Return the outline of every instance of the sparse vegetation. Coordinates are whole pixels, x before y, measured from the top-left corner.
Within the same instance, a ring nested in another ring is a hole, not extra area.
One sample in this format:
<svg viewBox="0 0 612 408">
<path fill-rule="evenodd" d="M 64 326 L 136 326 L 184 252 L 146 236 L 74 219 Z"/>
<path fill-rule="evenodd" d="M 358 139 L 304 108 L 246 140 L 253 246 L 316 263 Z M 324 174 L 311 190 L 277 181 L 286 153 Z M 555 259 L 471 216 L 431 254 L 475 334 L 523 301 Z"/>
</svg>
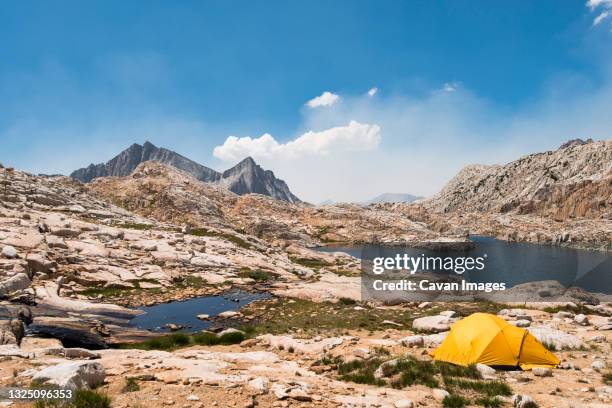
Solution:
<svg viewBox="0 0 612 408">
<path fill-rule="evenodd" d="M 293 257 L 289 256 L 290 260 L 295 263 L 311 269 L 321 269 L 319 268 L 334 266 L 330 263 L 322 260 L 302 258 L 297 257 Z"/>
<path fill-rule="evenodd" d="M 138 223 L 115 223 L 114 226 L 120 228 L 130 229 L 139 230 L 148 230 L 154 227 L 154 226 L 150 224 Z"/>
<path fill-rule="evenodd" d="M 486 408 L 499 408 L 503 406 L 504 406 L 504 401 L 502 400 L 498 397 L 480 397 L 475 400 L 475 403 L 482 406 Z"/>
<path fill-rule="evenodd" d="M 44 400 L 39 400 L 34 403 L 34 408 L 111 408 L 111 399 L 106 395 L 94 390 L 80 389 L 75 391 L 73 399 L 69 400 L 54 400 L 50 399 Z"/>
<path fill-rule="evenodd" d="M 194 345 L 206 345 L 204 346 L 238 344 L 248 337 L 242 332 L 234 332 L 226 333 L 220 336 L 211 332 L 203 332 L 190 335 L 183 333 L 175 333 L 150 339 L 140 343 L 120 345 L 121 348 L 151 350 L 165 350 L 170 351 Z"/>
<path fill-rule="evenodd" d="M 453 394 L 446 396 L 443 401 L 443 407 L 448 408 L 462 408 L 468 405 L 470 401 L 467 399 L 459 395 L 458 395 Z"/>
<path fill-rule="evenodd" d="M 449 389 L 460 390 L 464 390 L 468 389 L 487 396 L 487 397 L 502 396 L 507 396 L 512 395 L 512 389 L 506 384 L 499 381 L 476 381 L 451 378 L 445 378 L 445 384 Z"/>
<path fill-rule="evenodd" d="M 219 231 L 211 230 L 203 228 L 195 228 L 191 230 L 191 234 L 196 236 L 211 237 L 216 237 L 224 239 L 231 242 L 237 246 L 246 249 L 254 249 L 253 245 L 245 240 L 238 236 L 223 232 Z"/>
<path fill-rule="evenodd" d="M 376 378 L 373 374 L 383 361 L 377 358 L 366 360 L 355 360 L 345 363 L 340 363 L 338 366 L 338 371 L 341 380 L 351 382 L 362 384 L 367 384 L 380 386 L 384 386 L 387 382 L 385 380 Z"/>
<path fill-rule="evenodd" d="M 249 278 L 259 282 L 263 282 L 267 281 L 271 279 L 271 275 L 267 272 L 260 270 L 254 270 L 246 269 L 239 272 L 238 275 L 239 276 L 243 278 Z"/>
<path fill-rule="evenodd" d="M 507 396 L 512 394 L 511 388 L 503 382 L 482 380 L 475 366 L 464 367 L 442 362 L 435 362 L 419 360 L 411 356 L 399 358 L 395 360 L 389 357 L 385 358 L 383 353 L 377 353 L 374 357 L 364 360 L 354 360 L 344 363 L 338 357 L 332 358 L 326 356 L 317 364 L 336 365 L 339 378 L 344 381 L 381 386 L 389 386 L 400 389 L 416 385 L 422 385 L 432 388 L 443 387 L 451 394 L 443 401 L 444 407 L 463 407 L 468 405 L 472 402 L 483 406 L 495 408 L 501 406 L 501 401 L 497 396 Z M 383 375 L 376 375 L 377 370 Z"/>
<path fill-rule="evenodd" d="M 366 307 L 362 310 L 355 310 L 353 303 L 347 304 L 341 302 L 333 303 L 329 302 L 319 303 L 301 299 L 274 299 L 261 302 L 254 302 L 241 310 L 243 314 L 252 316 L 254 322 L 253 329 L 257 334 L 275 334 L 290 333 L 300 329 L 304 332 L 313 334 L 324 332 L 328 334 L 342 334 L 348 330 L 362 329 L 369 331 L 381 330 L 389 327 L 382 324 L 386 319 L 410 328 L 413 317 L 410 311 L 402 308 L 392 309 L 373 309 Z M 279 315 L 284 317 L 278 320 Z M 275 310 L 270 310 L 271 306 Z"/>
<path fill-rule="evenodd" d="M 609 372 L 604 373 L 602 377 L 603 382 L 607 385 L 612 385 L 612 371 L 607 371 Z"/>
<path fill-rule="evenodd" d="M 175 286 L 182 289 L 185 288 L 193 288 L 197 289 L 206 287 L 211 286 L 206 280 L 198 276 L 191 275 L 187 275 L 182 277 L 176 281 Z"/>
<path fill-rule="evenodd" d="M 159 288 L 149 288 L 145 289 L 141 288 L 140 283 L 143 282 L 151 283 L 156 285 L 160 285 L 160 282 L 154 279 L 145 278 L 138 281 L 132 282 L 133 286 L 132 288 L 128 287 L 111 287 L 95 286 L 89 287 L 79 292 L 80 294 L 91 297 L 97 297 L 101 295 L 106 298 L 120 297 L 124 297 L 132 293 L 138 293 L 145 291 L 152 293 L 159 292 Z"/>
</svg>

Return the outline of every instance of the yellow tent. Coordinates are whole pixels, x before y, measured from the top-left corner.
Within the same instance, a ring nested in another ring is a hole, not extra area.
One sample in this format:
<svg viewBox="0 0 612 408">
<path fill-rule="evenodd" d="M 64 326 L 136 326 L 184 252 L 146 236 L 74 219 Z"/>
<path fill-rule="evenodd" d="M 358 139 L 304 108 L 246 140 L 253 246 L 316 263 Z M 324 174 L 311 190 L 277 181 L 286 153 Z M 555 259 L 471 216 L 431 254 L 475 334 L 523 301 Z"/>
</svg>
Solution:
<svg viewBox="0 0 612 408">
<path fill-rule="evenodd" d="M 480 363 L 492 366 L 519 366 L 525 370 L 535 367 L 547 367 L 552 368 L 558 365 L 560 361 L 554 354 L 549 351 L 530 333 L 526 329 L 519 328 L 492 314 L 480 313 L 475 313 L 454 324 L 446 338 L 433 354 L 434 359 L 464 366 L 471 364 Z"/>
</svg>

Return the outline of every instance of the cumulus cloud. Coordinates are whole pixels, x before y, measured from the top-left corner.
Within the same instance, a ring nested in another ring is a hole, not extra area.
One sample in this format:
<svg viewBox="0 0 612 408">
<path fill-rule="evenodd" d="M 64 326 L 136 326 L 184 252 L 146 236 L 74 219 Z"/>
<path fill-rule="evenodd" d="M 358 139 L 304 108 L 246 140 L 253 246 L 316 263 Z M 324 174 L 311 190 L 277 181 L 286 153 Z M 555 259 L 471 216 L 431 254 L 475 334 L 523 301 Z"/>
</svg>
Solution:
<svg viewBox="0 0 612 408">
<path fill-rule="evenodd" d="M 310 108 L 315 108 L 327 106 L 330 106 L 336 103 L 340 100 L 340 96 L 336 94 L 332 93 L 328 91 L 324 91 L 321 95 L 314 98 L 308 101 L 307 104 Z"/>
<path fill-rule="evenodd" d="M 381 131 L 380 126 L 373 124 L 363 124 L 356 121 L 350 121 L 348 125 L 334 127 L 321 131 L 310 131 L 305 133 L 293 140 L 286 143 L 280 143 L 273 137 L 267 133 L 257 138 L 229 136 L 222 145 L 214 148 L 213 155 L 218 158 L 225 161 L 236 161 L 250 155 L 256 159 L 270 160 L 269 159 L 291 160 L 307 156 L 323 156 L 338 152 L 363 151 L 376 149 L 381 140 Z"/>
<path fill-rule="evenodd" d="M 612 0 L 588 0 L 586 4 L 591 10 L 591 11 L 600 10 L 598 15 L 594 18 L 593 22 L 593 26 L 597 26 L 605 20 L 611 15 L 610 11 L 612 11 Z"/>
<path fill-rule="evenodd" d="M 378 90 L 378 88 L 376 87 L 372 87 L 367 93 L 369 97 L 372 97 L 377 94 Z"/>
</svg>

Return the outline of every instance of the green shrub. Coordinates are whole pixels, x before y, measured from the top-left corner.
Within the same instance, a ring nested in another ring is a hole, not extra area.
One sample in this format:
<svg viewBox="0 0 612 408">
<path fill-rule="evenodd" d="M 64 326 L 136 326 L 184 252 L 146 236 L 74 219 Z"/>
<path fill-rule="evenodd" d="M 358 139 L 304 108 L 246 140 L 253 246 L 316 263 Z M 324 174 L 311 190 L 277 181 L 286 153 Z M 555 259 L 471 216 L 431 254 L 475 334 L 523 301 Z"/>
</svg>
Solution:
<svg viewBox="0 0 612 408">
<path fill-rule="evenodd" d="M 500 399 L 497 397 L 482 397 L 476 399 L 475 402 L 477 404 L 487 408 L 499 408 L 503 406 L 504 402 Z"/>
<path fill-rule="evenodd" d="M 111 408 L 111 399 L 107 395 L 99 393 L 93 390 L 82 389 L 76 391 L 74 398 L 72 402 L 74 408 Z"/>
<path fill-rule="evenodd" d="M 410 357 L 398 361 L 397 364 L 384 366 L 383 371 L 386 377 L 390 377 L 399 374 L 399 381 L 395 382 L 391 385 L 395 388 L 403 388 L 407 386 L 420 384 L 428 387 L 433 388 L 438 386 L 438 381 L 435 377 L 436 371 L 435 365 L 430 362 L 422 361 Z"/>
<path fill-rule="evenodd" d="M 443 403 L 443 407 L 448 408 L 462 408 L 468 405 L 469 404 L 469 400 L 464 397 L 457 395 L 452 394 L 445 397 L 442 403 Z"/>
<path fill-rule="evenodd" d="M 132 344 L 126 346 L 125 348 L 134 348 L 148 350 L 173 350 L 182 347 L 184 347 L 190 344 L 190 340 L 189 336 L 183 333 L 174 333 L 172 334 L 153 338 L 140 343 Z"/>
<path fill-rule="evenodd" d="M 445 382 L 447 386 L 464 390 L 468 389 L 487 396 L 489 397 L 500 396 L 507 396 L 512 395 L 512 389 L 506 384 L 499 381 L 476 381 L 446 378 Z"/>
<path fill-rule="evenodd" d="M 376 358 L 366 360 L 354 360 L 344 363 L 340 363 L 338 366 L 338 371 L 340 375 L 341 373 L 340 380 L 363 384 L 367 384 L 381 386 L 383 386 L 387 383 L 381 379 L 377 379 L 373 374 L 383 361 Z"/>
<path fill-rule="evenodd" d="M 111 408 L 111 399 L 106 395 L 93 390 L 85 389 L 80 389 L 75 391 L 73 398 L 70 400 L 39 400 L 34 403 L 33 407 L 36 408 Z"/>
</svg>

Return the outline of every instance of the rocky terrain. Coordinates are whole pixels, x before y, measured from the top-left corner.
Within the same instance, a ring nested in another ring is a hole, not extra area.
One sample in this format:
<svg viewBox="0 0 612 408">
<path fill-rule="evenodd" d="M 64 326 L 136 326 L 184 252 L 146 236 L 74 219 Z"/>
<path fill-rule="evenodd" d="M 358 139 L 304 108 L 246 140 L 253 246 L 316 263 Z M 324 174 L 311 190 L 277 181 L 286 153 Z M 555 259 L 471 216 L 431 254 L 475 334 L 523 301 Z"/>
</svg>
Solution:
<svg viewBox="0 0 612 408">
<path fill-rule="evenodd" d="M 142 145 L 134 144 L 106 163 L 92 164 L 85 168 L 76 170 L 69 175 L 75 179 L 86 183 L 100 177 L 115 176 L 128 176 L 135 170 L 138 165 L 147 161 L 154 161 L 174 167 L 187 173 L 201 181 L 219 184 L 233 192 L 240 195 L 252 193 L 267 195 L 275 198 L 293 203 L 301 202 L 297 197 L 293 195 L 284 181 L 276 178 L 272 172 L 263 169 L 255 163 L 253 159 L 248 157 L 233 167 L 221 173 L 197 163 L 177 153 L 164 148 L 158 148 L 148 141 Z"/>
<path fill-rule="evenodd" d="M 354 204 L 341 204 L 319 207 L 302 204 L 297 205 L 265 196 L 253 194 L 239 196 L 213 184 L 200 182 L 182 171 L 154 162 L 142 163 L 129 177 L 100 178 L 83 187 L 102 199 L 106 199 L 143 216 L 151 217 L 159 221 L 178 224 L 189 223 L 196 228 L 211 226 L 219 226 L 230 229 L 235 228 L 277 246 L 285 246 L 292 242 L 307 246 L 319 245 L 328 242 L 361 243 L 376 241 L 381 242 L 397 243 L 439 238 L 441 234 L 428 228 L 425 224 L 412 221 L 391 207 L 365 207 Z M 444 236 L 463 240 L 453 231 L 447 231 Z"/>
<path fill-rule="evenodd" d="M 502 166 L 498 165 L 493 166 L 473 165 L 463 169 L 435 196 L 424 203 L 427 207 L 437 212 L 487 212 L 547 215 L 560 220 L 577 217 L 596 218 L 610 218 L 612 201 L 612 140 L 586 143 L 572 143 L 555 151 L 533 154 L 526 156 Z"/>
<path fill-rule="evenodd" d="M 413 219 L 437 224 L 443 232 L 446 228 L 462 229 L 472 234 L 492 235 L 505 240 L 611 250 L 612 235 L 612 141 L 588 141 L 574 140 L 554 151 L 529 155 L 502 166 L 471 165 L 463 169 L 436 195 L 413 208 L 401 209 L 412 214 Z"/>
<path fill-rule="evenodd" d="M 609 142 L 574 143 L 556 152 L 533 156 L 531 162 L 561 163 L 564 155 L 580 161 L 586 170 L 561 172 L 570 181 L 570 191 L 546 178 L 526 185 L 539 187 L 540 194 L 516 194 L 521 204 L 508 207 L 505 196 L 478 196 L 496 203 L 480 207 L 467 178 L 449 183 L 466 194 L 460 199 L 447 187 L 438 198 L 424 204 L 389 203 L 314 206 L 275 199 L 265 194 L 237 194 L 221 183 L 202 182 L 190 172 L 155 160 L 135 163 L 132 173 L 119 177 L 98 177 L 86 184 L 70 178 L 37 176 L 0 166 L 0 385 L 26 387 L 53 386 L 92 390 L 88 397 L 109 395 L 111 407 L 299 407 L 396 407 L 484 406 L 600 408 L 612 404 L 612 375 L 610 371 L 612 305 L 580 292 L 567 293 L 564 301 L 505 306 L 488 301 L 465 303 L 405 303 L 393 306 L 361 300 L 359 260 L 346 254 L 316 252 L 311 247 L 327 243 L 357 244 L 375 242 L 393 244 L 429 241 L 467 242 L 467 234 L 479 232 L 511 240 L 607 249 L 612 241 L 605 176 Z M 433 364 L 430 356 L 454 322 L 476 311 L 495 313 L 518 326 L 527 328 L 563 360 L 559 368 L 527 371 L 498 370 L 485 366 L 461 369 Z M 143 312 L 134 307 L 225 293 L 233 289 L 268 293 L 271 297 L 212 317 L 203 309 L 198 318 L 210 320 L 210 331 L 184 335 L 178 325 L 167 325 L 175 334 L 165 335 L 131 326 L 130 320 Z M 603 204 L 593 204 L 597 194 L 603 194 Z M 476 180 L 482 170 L 471 169 Z M 14 402 L 2 406 L 31 406 Z M 452 207 L 462 202 L 467 211 Z"/>
</svg>

